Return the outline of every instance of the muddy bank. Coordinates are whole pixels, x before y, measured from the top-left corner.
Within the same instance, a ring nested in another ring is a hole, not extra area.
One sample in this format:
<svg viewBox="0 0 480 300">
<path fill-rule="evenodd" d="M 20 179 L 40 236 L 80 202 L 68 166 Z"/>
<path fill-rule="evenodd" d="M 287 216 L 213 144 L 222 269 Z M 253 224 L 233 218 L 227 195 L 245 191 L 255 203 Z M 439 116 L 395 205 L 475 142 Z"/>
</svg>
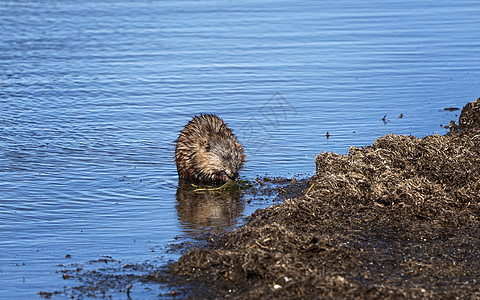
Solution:
<svg viewBox="0 0 480 300">
<path fill-rule="evenodd" d="M 245 226 L 215 238 L 207 248 L 193 249 L 184 254 L 179 261 L 170 265 L 165 276 L 148 278 L 170 282 L 179 297 L 232 298 L 238 299 L 353 298 L 480 298 L 480 132 L 480 99 L 462 109 L 458 126 L 451 126 L 452 131 L 444 136 L 434 135 L 420 139 L 412 136 L 386 135 L 365 148 L 351 148 L 346 156 L 323 152 L 316 157 L 316 174 L 305 183 L 291 182 L 290 196 L 283 203 L 255 212 Z"/>
</svg>

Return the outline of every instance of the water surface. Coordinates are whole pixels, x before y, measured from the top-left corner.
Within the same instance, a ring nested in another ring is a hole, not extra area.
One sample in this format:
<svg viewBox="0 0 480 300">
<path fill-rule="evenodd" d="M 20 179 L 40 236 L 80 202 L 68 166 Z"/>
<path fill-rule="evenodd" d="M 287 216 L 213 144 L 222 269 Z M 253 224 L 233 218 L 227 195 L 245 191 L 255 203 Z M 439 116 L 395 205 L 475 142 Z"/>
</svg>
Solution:
<svg viewBox="0 0 480 300">
<path fill-rule="evenodd" d="M 191 207 L 220 206 L 177 202 L 177 175 L 173 161 L 174 141 L 182 128 L 194 114 L 205 112 L 217 113 L 233 128 L 246 148 L 248 160 L 241 177 L 250 181 L 258 176 L 306 177 L 315 173 L 314 156 L 322 151 L 347 152 L 349 147 L 367 145 L 386 133 L 424 135 L 447 132 L 440 126 L 458 118 L 459 111 L 444 111 L 446 107 L 460 107 L 480 96 L 480 27 L 478 20 L 480 5 L 477 1 L 337 1 L 333 3 L 325 1 L 245 1 L 238 3 L 215 1 L 0 1 L 0 279 L 3 298 L 38 298 L 38 291 L 52 291 L 75 285 L 72 280 L 63 280 L 58 265 L 80 263 L 108 256 L 126 263 L 154 262 L 161 264 L 178 256 L 165 252 L 165 245 L 187 239 L 218 223 L 202 223 L 184 213 Z M 270 202 L 233 198 L 229 225 L 240 224 L 245 216 Z"/>
</svg>

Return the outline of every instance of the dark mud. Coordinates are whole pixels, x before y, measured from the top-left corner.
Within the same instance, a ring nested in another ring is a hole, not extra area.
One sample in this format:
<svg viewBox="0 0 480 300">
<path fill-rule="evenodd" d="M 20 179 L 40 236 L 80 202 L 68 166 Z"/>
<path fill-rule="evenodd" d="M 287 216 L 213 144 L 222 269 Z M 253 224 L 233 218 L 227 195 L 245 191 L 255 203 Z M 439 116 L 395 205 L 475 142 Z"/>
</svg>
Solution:
<svg viewBox="0 0 480 300">
<path fill-rule="evenodd" d="M 192 249 L 184 254 L 178 262 L 169 265 L 161 280 L 181 288 L 180 298 L 288 299 L 313 298 L 480 298 L 480 99 L 463 109 L 457 126 L 451 128 L 451 132 L 443 136 L 433 135 L 421 139 L 411 136 L 386 135 L 365 148 L 351 148 L 346 156 L 323 152 L 316 157 L 316 174 L 305 183 L 292 182 L 290 196 L 283 203 L 255 212 L 245 226 L 211 239 L 207 247 Z"/>
</svg>

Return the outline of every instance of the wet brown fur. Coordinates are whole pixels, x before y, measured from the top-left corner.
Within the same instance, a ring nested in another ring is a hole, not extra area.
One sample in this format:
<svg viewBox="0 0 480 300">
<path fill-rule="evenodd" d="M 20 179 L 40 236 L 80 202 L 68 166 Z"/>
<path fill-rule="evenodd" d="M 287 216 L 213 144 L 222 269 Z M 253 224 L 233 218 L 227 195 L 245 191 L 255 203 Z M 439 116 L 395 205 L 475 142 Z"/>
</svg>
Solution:
<svg viewBox="0 0 480 300">
<path fill-rule="evenodd" d="M 215 115 L 209 114 L 201 114 L 193 118 L 184 128 L 176 141 L 175 158 L 179 178 L 189 180 L 207 182 L 224 182 L 230 179 L 238 179 L 238 172 L 243 166 L 245 159 L 244 150 L 242 146 L 237 140 L 231 129 L 227 127 L 223 120 Z"/>
</svg>

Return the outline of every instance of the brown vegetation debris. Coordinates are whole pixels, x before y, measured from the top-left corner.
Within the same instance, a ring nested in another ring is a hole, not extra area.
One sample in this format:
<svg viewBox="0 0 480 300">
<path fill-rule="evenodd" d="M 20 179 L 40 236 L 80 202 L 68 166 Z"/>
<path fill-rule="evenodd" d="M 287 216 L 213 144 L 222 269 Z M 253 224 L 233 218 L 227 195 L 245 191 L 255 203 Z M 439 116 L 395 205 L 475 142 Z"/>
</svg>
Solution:
<svg viewBox="0 0 480 300">
<path fill-rule="evenodd" d="M 378 139 L 370 146 L 359 148 L 351 147 L 347 156 L 321 152 L 316 158 L 316 174 L 303 184 L 302 191 L 293 193 L 280 204 L 255 212 L 245 226 L 216 238 L 210 247 L 191 250 L 183 255 L 179 261 L 170 265 L 166 277 L 187 288 L 184 297 L 249 299 L 378 298 L 480 298 L 480 125 L 480 99 L 473 104 L 465 106 L 460 117 L 460 129 L 443 136 L 433 135 L 421 139 L 411 136 L 387 135 Z"/>
</svg>

